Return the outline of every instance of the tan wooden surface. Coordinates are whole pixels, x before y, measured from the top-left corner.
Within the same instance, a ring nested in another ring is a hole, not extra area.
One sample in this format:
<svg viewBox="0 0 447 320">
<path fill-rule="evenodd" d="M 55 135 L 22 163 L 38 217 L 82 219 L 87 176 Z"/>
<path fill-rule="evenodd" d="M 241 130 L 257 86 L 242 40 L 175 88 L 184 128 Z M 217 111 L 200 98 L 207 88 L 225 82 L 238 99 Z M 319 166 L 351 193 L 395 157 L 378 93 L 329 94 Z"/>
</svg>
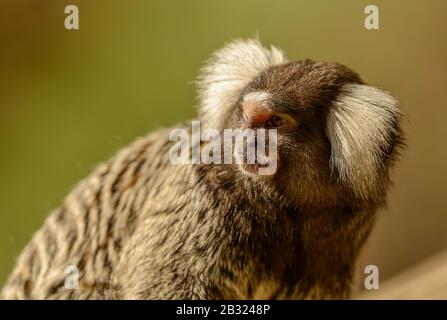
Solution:
<svg viewBox="0 0 447 320">
<path fill-rule="evenodd" d="M 379 289 L 375 290 L 365 290 L 360 294 L 353 298 L 358 299 L 447 299 L 447 251 L 441 252 L 401 273 L 387 281 L 380 282 Z"/>
</svg>

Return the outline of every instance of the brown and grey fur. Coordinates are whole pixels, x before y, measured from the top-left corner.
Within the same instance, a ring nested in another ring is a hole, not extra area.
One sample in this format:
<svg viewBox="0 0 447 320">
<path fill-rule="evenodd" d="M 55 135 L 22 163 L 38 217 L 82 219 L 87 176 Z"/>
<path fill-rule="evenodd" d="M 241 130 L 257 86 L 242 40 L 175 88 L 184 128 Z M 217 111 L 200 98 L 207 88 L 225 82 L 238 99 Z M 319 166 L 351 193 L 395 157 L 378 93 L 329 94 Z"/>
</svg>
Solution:
<svg viewBox="0 0 447 320">
<path fill-rule="evenodd" d="M 342 65 L 308 60 L 288 62 L 281 50 L 264 48 L 256 40 L 234 41 L 215 53 L 202 70 L 199 80 L 199 117 L 204 127 L 223 129 L 245 127 L 241 104 L 245 95 L 255 92 L 268 93 L 270 109 L 294 118 L 298 126 L 278 133 L 278 151 L 281 165 L 274 176 L 259 176 L 247 173 L 236 165 L 173 165 L 169 159 L 169 129 L 159 130 L 135 141 L 79 184 L 50 216 L 22 253 L 1 295 L 5 299 L 294 299 L 348 298 L 356 258 L 373 225 L 376 210 L 385 204 L 386 193 L 390 182 L 389 172 L 398 154 L 402 141 L 399 110 L 396 101 L 387 93 L 363 84 L 358 75 Z M 79 289 L 73 290 L 63 287 L 67 275 L 64 271 L 69 264 L 80 269 Z"/>
</svg>

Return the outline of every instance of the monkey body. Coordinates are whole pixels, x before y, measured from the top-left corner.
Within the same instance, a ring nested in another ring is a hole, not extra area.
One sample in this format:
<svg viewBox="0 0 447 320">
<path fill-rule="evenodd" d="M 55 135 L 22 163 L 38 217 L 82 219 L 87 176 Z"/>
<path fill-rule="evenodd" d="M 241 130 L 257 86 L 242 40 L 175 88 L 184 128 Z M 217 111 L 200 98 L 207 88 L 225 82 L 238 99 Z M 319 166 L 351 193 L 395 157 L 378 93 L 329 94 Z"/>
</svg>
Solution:
<svg viewBox="0 0 447 320">
<path fill-rule="evenodd" d="M 170 129 L 159 130 L 135 141 L 79 184 L 50 216 L 22 253 L 1 295 L 5 299 L 315 299 L 348 297 L 356 258 L 373 225 L 376 209 L 384 204 L 389 180 L 389 170 L 395 158 L 400 139 L 397 111 L 390 108 L 389 117 L 374 125 L 387 134 L 383 143 L 370 144 L 372 153 L 366 155 L 354 153 L 365 148 L 354 144 L 363 139 L 374 142 L 374 138 L 369 135 L 352 142 L 340 126 L 350 122 L 350 118 L 334 125 L 333 132 L 320 123 L 335 121 L 341 118 L 343 110 L 363 102 L 356 94 L 364 85 L 344 86 L 352 82 L 360 83 L 356 75 L 335 65 L 320 65 L 309 62 L 288 64 L 277 51 L 264 49 L 257 42 L 233 43 L 218 52 L 202 72 L 200 120 L 207 126 L 219 128 L 248 126 L 239 113 L 247 108 L 239 97 L 247 92 L 265 91 L 280 99 L 279 105 L 291 107 L 295 97 L 283 90 L 289 83 L 294 95 L 298 90 L 302 104 L 339 105 L 337 113 L 331 121 L 331 109 L 314 110 L 300 109 L 300 116 L 309 125 L 291 128 L 281 127 L 278 143 L 281 166 L 273 177 L 259 177 L 236 165 L 192 164 L 174 165 L 168 156 L 173 143 L 168 140 Z M 79 269 L 79 288 L 66 288 L 66 268 L 69 264 Z M 246 79 L 234 88 L 222 87 L 222 76 L 215 82 L 213 77 L 223 74 L 229 79 Z M 344 143 L 349 143 L 350 153 L 363 165 L 350 164 Z M 372 91 L 379 96 L 371 105 L 391 103 L 388 97 Z M 348 98 L 339 99 L 343 87 Z M 242 76 L 235 77 L 231 72 L 243 72 Z M 370 115 L 365 112 L 361 119 L 369 119 Z M 321 83 L 331 85 L 320 90 Z M 249 60 L 234 59 L 242 55 Z"/>
<path fill-rule="evenodd" d="M 219 181 L 208 184 L 207 175 L 215 172 L 196 170 L 193 165 L 172 165 L 167 155 L 172 142 L 167 141 L 168 130 L 161 130 L 137 141 L 119 153 L 109 162 L 101 166 L 75 189 L 47 220 L 21 255 L 16 268 L 4 289 L 2 298 L 41 299 L 194 299 L 317 298 L 346 296 L 353 270 L 353 256 L 357 250 L 340 254 L 335 248 L 342 246 L 350 247 L 352 242 L 362 243 L 361 235 L 350 235 L 345 229 L 369 221 L 372 215 L 366 213 L 358 216 L 358 222 L 348 220 L 337 229 L 321 230 L 317 215 L 331 215 L 336 208 L 316 209 L 312 212 L 286 206 L 280 196 L 236 180 L 222 189 L 217 188 Z M 65 288 L 66 268 L 70 264 L 79 268 L 79 289 Z M 303 233 L 314 228 L 322 233 L 314 243 L 300 244 L 299 240 Z M 260 194 L 254 211 L 252 200 L 256 193 Z M 252 194 L 246 196 L 244 189 L 250 187 Z M 331 291 L 324 294 L 322 288 L 331 287 Z M 332 269 L 340 265 L 344 270 Z M 154 159 L 155 154 L 161 155 L 160 159 Z"/>
</svg>

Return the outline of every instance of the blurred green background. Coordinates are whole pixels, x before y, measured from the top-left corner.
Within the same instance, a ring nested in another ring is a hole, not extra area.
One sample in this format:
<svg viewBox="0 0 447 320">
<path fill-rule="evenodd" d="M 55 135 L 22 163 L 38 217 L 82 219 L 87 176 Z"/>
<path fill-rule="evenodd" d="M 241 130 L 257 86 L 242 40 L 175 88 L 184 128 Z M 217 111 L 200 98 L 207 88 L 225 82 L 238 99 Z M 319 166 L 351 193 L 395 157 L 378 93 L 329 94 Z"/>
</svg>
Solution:
<svg viewBox="0 0 447 320">
<path fill-rule="evenodd" d="M 447 1 L 262 1 L 258 0 L 230 1 L 119 1 L 1 0 L 0 8 L 0 285 L 4 282 L 16 257 L 49 212 L 57 206 L 78 180 L 87 175 L 96 164 L 107 159 L 122 146 L 153 129 L 187 119 L 195 114 L 195 90 L 193 82 L 201 65 L 211 52 L 233 38 L 244 38 L 258 34 L 263 43 L 279 45 L 291 59 L 311 58 L 318 60 L 333 60 L 346 64 L 359 72 L 367 82 L 390 91 L 400 99 L 407 115 L 406 124 L 409 147 L 396 171 L 395 186 L 390 195 L 389 207 L 380 214 L 379 222 L 364 252 L 361 263 L 378 265 L 383 279 L 447 246 L 447 217 L 445 189 L 447 174 L 446 127 L 444 123 L 447 112 L 445 100 L 447 61 L 446 21 Z M 364 28 L 364 8 L 369 4 L 377 4 L 380 10 L 380 31 L 369 31 Z M 64 7 L 69 4 L 77 4 L 80 12 L 80 30 L 69 31 L 64 28 Z"/>
</svg>

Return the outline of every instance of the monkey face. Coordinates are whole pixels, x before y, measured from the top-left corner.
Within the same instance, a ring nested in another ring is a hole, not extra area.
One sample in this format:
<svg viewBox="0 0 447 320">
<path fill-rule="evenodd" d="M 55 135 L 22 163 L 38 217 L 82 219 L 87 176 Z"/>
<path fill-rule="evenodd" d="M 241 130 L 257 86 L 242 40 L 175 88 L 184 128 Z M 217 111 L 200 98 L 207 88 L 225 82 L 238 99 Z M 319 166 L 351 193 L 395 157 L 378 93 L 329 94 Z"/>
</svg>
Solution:
<svg viewBox="0 0 447 320">
<path fill-rule="evenodd" d="M 318 63 L 308 60 L 288 63 L 272 67 L 262 72 L 251 81 L 243 90 L 229 119 L 227 126 L 244 130 L 251 129 L 256 131 L 264 130 L 265 143 L 263 144 L 267 161 L 276 161 L 275 170 L 268 175 L 260 175 L 260 167 L 266 164 L 261 162 L 247 163 L 248 157 L 244 152 L 244 162 L 238 166 L 242 171 L 263 180 L 276 185 L 288 193 L 296 193 L 301 192 L 309 196 L 320 190 L 324 185 L 326 194 L 329 189 L 333 189 L 331 182 L 331 170 L 330 166 L 331 146 L 326 131 L 325 125 L 328 112 L 332 102 L 338 94 L 338 90 L 344 83 L 360 83 L 359 77 L 352 71 L 338 64 Z M 275 129 L 276 137 L 273 150 L 269 149 L 270 136 L 266 133 Z"/>
<path fill-rule="evenodd" d="M 236 41 L 216 53 L 207 66 L 203 69 L 199 84 L 200 115 L 203 122 L 218 129 L 231 128 L 276 131 L 276 171 L 270 175 L 259 175 L 259 169 L 266 163 L 256 164 L 243 163 L 235 167 L 250 178 L 273 185 L 283 194 L 300 201 L 325 201 L 346 196 L 364 199 L 377 198 L 388 184 L 388 170 L 396 154 L 396 147 L 401 139 L 400 123 L 400 111 L 394 98 L 383 91 L 363 84 L 357 73 L 340 64 L 307 60 L 288 62 L 283 53 L 276 48 L 266 49 L 256 41 L 240 42 Z"/>
</svg>

